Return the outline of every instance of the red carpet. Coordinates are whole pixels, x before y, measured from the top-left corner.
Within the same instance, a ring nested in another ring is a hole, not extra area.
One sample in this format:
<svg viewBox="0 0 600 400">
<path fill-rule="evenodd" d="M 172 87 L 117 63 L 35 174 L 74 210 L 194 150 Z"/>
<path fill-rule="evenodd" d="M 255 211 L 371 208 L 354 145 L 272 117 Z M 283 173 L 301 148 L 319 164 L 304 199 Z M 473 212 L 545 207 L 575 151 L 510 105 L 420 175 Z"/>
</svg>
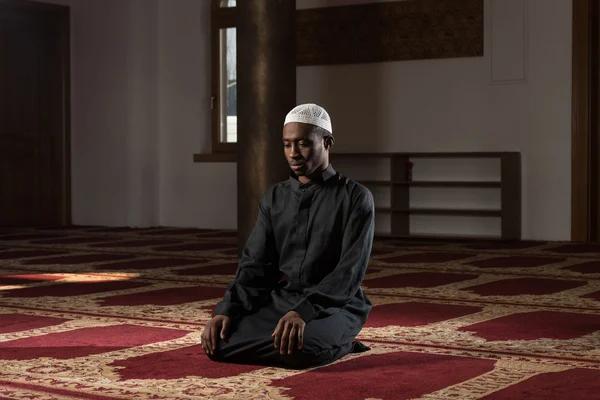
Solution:
<svg viewBox="0 0 600 400">
<path fill-rule="evenodd" d="M 5 399 L 345 399 L 600 399 L 600 244 L 521 242 L 473 242 L 377 240 L 363 286 L 375 305 L 360 338 L 373 350 L 346 357 L 331 365 L 307 371 L 212 363 L 200 347 L 200 332 L 236 269 L 236 235 L 232 232 L 182 228 L 76 228 L 0 231 L 0 398 Z"/>
</svg>

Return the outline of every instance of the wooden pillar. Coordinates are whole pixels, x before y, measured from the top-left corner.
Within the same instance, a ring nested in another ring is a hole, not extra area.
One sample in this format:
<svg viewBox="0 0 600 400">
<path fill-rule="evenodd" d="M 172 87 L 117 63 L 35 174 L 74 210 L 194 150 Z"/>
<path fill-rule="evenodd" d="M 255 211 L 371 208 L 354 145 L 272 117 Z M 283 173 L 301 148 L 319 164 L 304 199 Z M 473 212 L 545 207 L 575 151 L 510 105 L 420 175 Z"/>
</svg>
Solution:
<svg viewBox="0 0 600 400">
<path fill-rule="evenodd" d="M 256 222 L 260 200 L 267 188 L 276 182 L 286 179 L 290 169 L 284 156 L 281 138 L 285 115 L 296 105 L 295 0 L 244 0 L 237 2 L 237 96 L 238 119 L 237 134 L 238 245 L 241 251 Z"/>
<path fill-rule="evenodd" d="M 571 241 L 600 241 L 600 169 L 600 141 L 599 136 L 600 116 L 600 77 L 598 71 L 600 60 L 599 46 L 600 42 L 600 7 L 597 0 L 573 0 L 572 31 L 572 118 L 571 211 Z"/>
</svg>

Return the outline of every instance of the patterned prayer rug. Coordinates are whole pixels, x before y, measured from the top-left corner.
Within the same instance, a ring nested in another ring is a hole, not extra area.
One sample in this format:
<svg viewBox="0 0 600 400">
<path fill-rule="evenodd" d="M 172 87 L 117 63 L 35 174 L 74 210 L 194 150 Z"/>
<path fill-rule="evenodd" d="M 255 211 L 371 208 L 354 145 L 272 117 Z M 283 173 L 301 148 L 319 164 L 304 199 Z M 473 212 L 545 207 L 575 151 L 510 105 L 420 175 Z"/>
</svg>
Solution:
<svg viewBox="0 0 600 400">
<path fill-rule="evenodd" d="M 600 387 L 600 245 L 576 243 L 376 240 L 372 260 L 363 285 L 375 306 L 359 338 L 373 349 L 367 352 L 348 356 L 331 365 L 304 371 L 212 363 L 200 347 L 201 331 L 236 270 L 236 236 L 234 232 L 168 228 L 139 229 L 121 228 L 75 227 L 66 229 L 0 230 L 0 398 L 13 399 L 339 399 L 351 400 L 396 399 L 599 399 Z"/>
</svg>

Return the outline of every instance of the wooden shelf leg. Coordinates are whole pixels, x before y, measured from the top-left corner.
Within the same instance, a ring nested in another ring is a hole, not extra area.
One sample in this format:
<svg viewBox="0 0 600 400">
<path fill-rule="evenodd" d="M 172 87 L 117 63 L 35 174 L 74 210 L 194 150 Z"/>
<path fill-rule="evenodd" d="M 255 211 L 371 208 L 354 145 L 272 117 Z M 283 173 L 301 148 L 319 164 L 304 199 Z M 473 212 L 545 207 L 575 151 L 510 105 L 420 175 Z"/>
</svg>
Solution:
<svg viewBox="0 0 600 400">
<path fill-rule="evenodd" d="M 393 185 L 393 182 L 406 181 L 407 165 L 410 160 L 408 156 L 404 155 L 394 155 L 390 161 L 390 176 L 392 184 L 391 189 L 391 205 L 392 210 L 404 210 L 409 209 L 410 197 L 410 185 Z M 391 234 L 405 236 L 410 234 L 410 214 L 405 212 L 392 211 L 391 216 Z"/>
<path fill-rule="evenodd" d="M 503 240 L 520 240 L 521 238 L 521 177 L 521 159 L 519 153 L 506 153 L 501 156 L 501 207 L 502 211 L 501 218 L 501 235 Z"/>
</svg>

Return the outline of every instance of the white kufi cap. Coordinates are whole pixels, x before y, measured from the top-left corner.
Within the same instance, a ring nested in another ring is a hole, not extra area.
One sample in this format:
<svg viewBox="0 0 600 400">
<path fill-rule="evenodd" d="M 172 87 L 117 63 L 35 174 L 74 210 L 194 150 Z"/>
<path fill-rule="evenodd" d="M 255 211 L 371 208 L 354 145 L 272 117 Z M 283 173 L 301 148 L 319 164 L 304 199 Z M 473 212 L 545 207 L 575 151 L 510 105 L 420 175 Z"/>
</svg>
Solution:
<svg viewBox="0 0 600 400">
<path fill-rule="evenodd" d="M 284 126 L 288 123 L 295 122 L 310 124 L 320 127 L 332 134 L 332 126 L 330 117 L 325 109 L 315 104 L 310 103 L 299 105 L 292 109 L 287 115 L 285 119 Z"/>
</svg>

